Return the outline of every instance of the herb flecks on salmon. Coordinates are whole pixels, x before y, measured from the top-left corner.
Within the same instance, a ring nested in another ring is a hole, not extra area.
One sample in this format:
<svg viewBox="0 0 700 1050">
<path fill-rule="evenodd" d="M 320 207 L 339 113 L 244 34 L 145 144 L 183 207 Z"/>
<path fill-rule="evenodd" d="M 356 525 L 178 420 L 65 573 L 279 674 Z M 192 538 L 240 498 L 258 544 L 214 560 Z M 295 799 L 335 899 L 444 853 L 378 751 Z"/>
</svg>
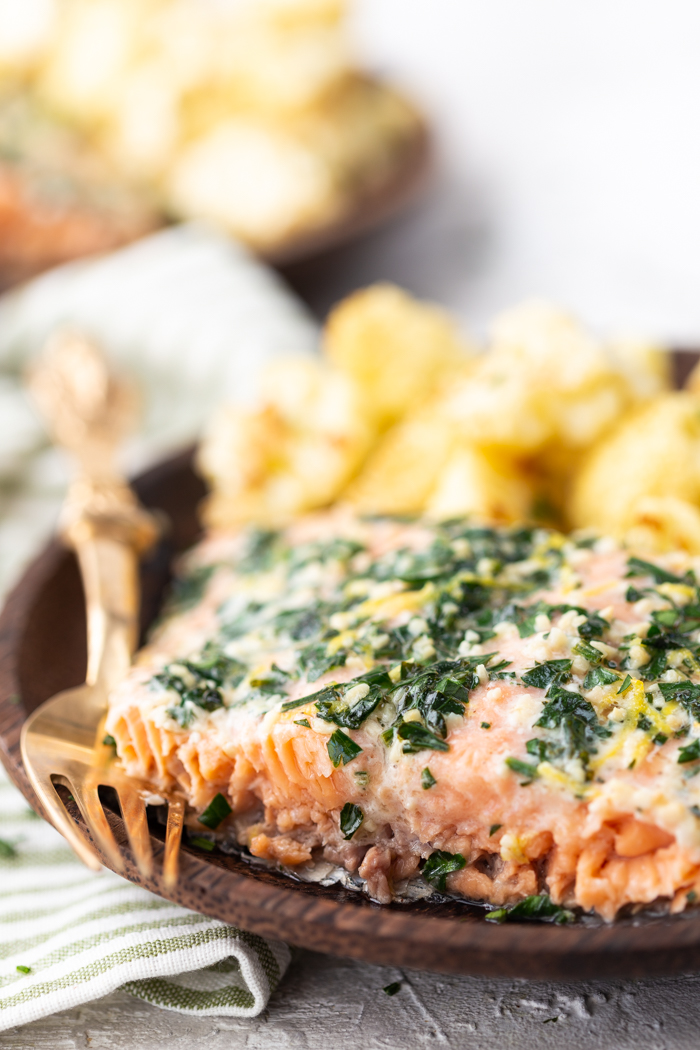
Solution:
<svg viewBox="0 0 700 1050">
<path fill-rule="evenodd" d="M 610 920 L 623 905 L 664 901 L 679 911 L 700 892 L 700 662 L 700 593 L 691 559 L 682 553 L 646 560 L 605 541 L 580 543 L 541 528 L 491 529 L 456 521 L 440 525 L 384 519 L 360 520 L 335 512 L 300 520 L 285 530 L 210 536 L 187 556 L 169 606 L 131 674 L 113 693 L 106 727 L 127 770 L 165 790 L 176 787 L 189 798 L 195 832 L 198 813 L 220 842 L 232 839 L 258 857 L 302 874 L 323 859 L 354 872 L 374 899 L 390 901 L 410 883 L 511 909 L 521 901 L 551 901 L 551 908 L 595 910 Z"/>
</svg>

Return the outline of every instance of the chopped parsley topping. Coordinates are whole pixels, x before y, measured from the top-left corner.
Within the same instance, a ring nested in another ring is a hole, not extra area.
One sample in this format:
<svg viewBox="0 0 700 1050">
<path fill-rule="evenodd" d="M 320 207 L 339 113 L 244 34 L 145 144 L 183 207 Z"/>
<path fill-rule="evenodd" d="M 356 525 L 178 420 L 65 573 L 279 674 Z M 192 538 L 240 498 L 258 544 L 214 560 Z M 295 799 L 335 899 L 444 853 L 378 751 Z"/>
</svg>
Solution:
<svg viewBox="0 0 700 1050">
<path fill-rule="evenodd" d="M 433 787 L 437 782 L 437 781 L 427 766 L 422 770 L 421 777 L 421 785 L 424 790 L 427 790 Z"/>
<path fill-rule="evenodd" d="M 362 752 L 362 748 L 358 745 L 340 729 L 336 729 L 331 735 L 327 743 L 327 749 L 333 766 L 337 768 L 340 764 L 346 765 L 354 759 Z"/>
<path fill-rule="evenodd" d="M 578 627 L 579 634 L 583 639 L 601 638 L 605 631 L 609 629 L 610 624 L 597 613 L 593 612 L 588 614 L 586 621 Z M 585 612 L 585 610 L 580 611 Z"/>
<path fill-rule="evenodd" d="M 501 824 L 493 824 L 490 828 L 489 833 L 489 837 L 491 837 L 499 830 L 504 826 Z"/>
<path fill-rule="evenodd" d="M 359 806 L 348 802 L 343 807 L 340 814 L 340 829 L 345 839 L 350 840 L 362 824 L 365 816 Z"/>
<path fill-rule="evenodd" d="M 562 747 L 553 742 L 537 738 L 532 738 L 526 742 L 526 751 L 540 762 L 548 761 L 561 755 L 563 751 Z"/>
<path fill-rule="evenodd" d="M 247 550 L 237 567 L 240 572 L 250 574 L 264 571 L 272 567 L 279 543 L 279 535 L 276 531 L 253 528 L 249 531 Z"/>
<path fill-rule="evenodd" d="M 183 682 L 183 687 L 180 693 L 180 702 L 167 709 L 167 714 L 183 728 L 189 728 L 197 716 L 197 707 L 201 711 L 212 711 L 223 706 L 223 698 L 218 690 L 201 687 L 190 689 L 185 688 Z M 165 688 L 175 688 L 171 681 Z M 161 679 L 165 676 L 156 676 Z"/>
<path fill-rule="evenodd" d="M 386 986 L 384 986 L 383 990 L 389 997 L 396 995 L 400 991 L 402 986 L 400 982 L 393 982 Z M 688 896 L 690 900 L 690 895 L 688 895 Z"/>
<path fill-rule="evenodd" d="M 482 721 L 480 724 L 480 728 L 484 729 L 488 729 L 491 728 L 491 723 Z"/>
<path fill-rule="evenodd" d="M 690 744 L 683 746 L 679 749 L 678 762 L 680 764 L 690 763 L 700 759 L 700 738 L 699 738 L 692 741 Z"/>
<path fill-rule="evenodd" d="M 597 715 L 591 703 L 578 693 L 565 689 L 558 685 L 552 685 L 546 695 L 547 699 L 539 719 L 535 722 L 535 726 L 550 729 L 560 729 L 563 734 L 564 743 L 568 756 L 578 756 L 586 765 L 591 753 L 595 753 L 599 737 L 610 737 L 611 731 L 599 724 Z"/>
<path fill-rule="evenodd" d="M 207 684 L 213 684 L 220 687 L 228 683 L 238 684 L 243 677 L 245 670 L 244 666 L 238 661 L 226 655 L 216 646 L 209 643 L 204 649 L 198 659 L 184 661 L 183 664 L 197 680 Z"/>
<path fill-rule="evenodd" d="M 669 628 L 679 626 L 682 621 L 682 614 L 675 608 L 674 609 L 656 610 L 651 613 L 652 620 L 658 625 Z"/>
<path fill-rule="evenodd" d="M 625 597 L 628 603 L 635 603 L 640 600 L 645 596 L 645 593 L 630 585 L 627 589 Z"/>
<path fill-rule="evenodd" d="M 513 679 L 517 677 L 515 672 L 506 671 L 505 668 L 511 665 L 512 661 L 502 660 L 496 664 L 489 667 L 488 671 L 490 680 L 498 680 Z"/>
<path fill-rule="evenodd" d="M 610 685 L 620 681 L 619 675 L 607 668 L 598 666 L 590 669 L 586 675 L 583 682 L 583 689 L 587 691 L 592 689 L 597 686 Z"/>
<path fill-rule="evenodd" d="M 404 722 L 397 728 L 397 735 L 403 742 L 402 751 L 406 754 L 418 753 L 423 750 L 436 750 L 445 752 L 449 750 L 449 746 L 445 741 L 440 739 L 432 732 L 417 722 Z"/>
<path fill-rule="evenodd" d="M 553 684 L 557 684 L 568 681 L 571 676 L 572 661 L 568 659 L 557 659 L 538 664 L 522 675 L 522 680 L 525 685 L 546 690 Z"/>
<path fill-rule="evenodd" d="M 268 671 L 257 677 L 250 677 L 250 684 L 253 689 L 264 695 L 272 696 L 283 694 L 291 677 L 290 673 L 281 669 L 274 662 Z"/>
<path fill-rule="evenodd" d="M 505 761 L 506 766 L 511 770 L 519 775 L 527 777 L 530 781 L 536 778 L 538 774 L 537 769 L 537 765 L 528 763 L 513 757 L 508 757 Z"/>
<path fill-rule="evenodd" d="M 486 913 L 487 921 L 500 923 L 517 920 L 542 920 L 561 924 L 566 923 L 574 919 L 574 913 L 554 903 L 548 895 L 531 895 L 511 906 L 492 910 Z"/>
<path fill-rule="evenodd" d="M 653 623 L 649 629 L 646 637 L 644 641 L 644 646 L 653 650 L 669 650 L 686 648 L 688 640 L 684 637 L 672 631 L 665 631 L 657 624 Z"/>
<path fill-rule="evenodd" d="M 231 687 L 237 686 L 244 676 L 244 668 L 238 661 L 228 657 L 214 645 L 209 644 L 197 659 L 186 660 L 179 664 L 172 664 L 151 679 L 151 685 L 177 694 L 178 701 L 167 709 L 167 713 L 183 728 L 188 728 L 199 714 L 216 710 L 224 705 L 222 689 L 225 685 Z M 277 673 L 277 668 L 269 674 Z"/>
<path fill-rule="evenodd" d="M 695 718 L 700 717 L 700 683 L 694 683 L 687 681 L 669 683 L 663 682 L 659 683 L 658 687 L 666 701 L 675 701 L 679 703 Z"/>
<path fill-rule="evenodd" d="M 650 562 L 641 559 L 637 557 L 630 557 L 627 564 L 628 568 L 628 577 L 647 576 L 651 576 L 657 584 L 666 583 L 684 583 L 688 581 Z"/>
<path fill-rule="evenodd" d="M 666 651 L 661 651 L 654 654 L 650 662 L 642 667 L 639 672 L 642 677 L 645 681 L 655 681 L 661 677 L 667 669 L 668 659 Z"/>
<path fill-rule="evenodd" d="M 116 749 L 117 744 L 115 738 L 110 734 L 106 734 L 103 738 L 102 742 L 103 746 Z"/>
<path fill-rule="evenodd" d="M 381 685 L 388 686 L 392 685 L 387 673 L 380 670 L 381 682 L 367 682 L 367 676 L 352 680 L 341 687 L 331 687 L 320 693 L 316 702 L 316 710 L 319 718 L 345 728 L 358 729 L 377 707 L 383 698 Z M 348 703 L 346 697 L 357 689 L 358 685 L 366 687 L 366 692 L 352 703 Z"/>
<path fill-rule="evenodd" d="M 207 585 L 215 569 L 215 565 L 207 565 L 202 567 L 196 567 L 183 576 L 176 578 L 171 587 L 169 606 L 168 611 L 182 612 L 200 602 L 204 594 Z"/>
<path fill-rule="evenodd" d="M 587 642 L 582 640 L 573 647 L 574 652 L 584 657 L 587 661 L 595 666 L 603 661 L 603 654 L 596 648 Z"/>
<path fill-rule="evenodd" d="M 429 669 L 410 674 L 395 687 L 395 701 L 398 715 L 402 718 L 409 710 L 417 710 L 421 715 L 432 737 L 438 736 L 444 740 L 447 735 L 446 714 L 464 715 L 465 706 L 469 701 L 469 692 L 479 681 L 469 659 L 460 661 L 438 661 Z M 487 658 L 480 657 L 479 663 Z M 419 723 L 406 723 L 414 726 Z M 437 749 L 447 750 L 446 746 Z"/>
<path fill-rule="evenodd" d="M 311 728 L 309 720 L 307 718 L 303 718 L 295 721 L 294 720 L 294 724 L 302 726 L 306 728 Z"/>
<path fill-rule="evenodd" d="M 300 651 L 298 657 L 299 667 L 309 682 L 313 682 L 329 671 L 344 665 L 348 655 L 347 651 L 339 650 L 329 655 L 326 643 L 309 645 Z"/>
<path fill-rule="evenodd" d="M 281 711 L 286 712 L 308 704 L 317 696 L 322 695 L 319 693 L 304 696 L 291 701 L 284 702 L 281 706 Z"/>
<path fill-rule="evenodd" d="M 445 851 L 437 850 L 430 855 L 423 866 L 422 874 L 425 879 L 440 892 L 446 892 L 446 879 L 448 874 L 463 869 L 466 865 L 466 860 L 462 854 L 451 854 Z"/>
<path fill-rule="evenodd" d="M 217 828 L 227 816 L 231 814 L 232 810 L 223 794 L 218 793 L 212 800 L 208 806 L 198 819 L 200 823 L 213 830 Z"/>
<path fill-rule="evenodd" d="M 212 852 L 217 847 L 214 841 L 204 836 L 190 835 L 188 838 L 189 843 L 208 852 Z"/>
</svg>

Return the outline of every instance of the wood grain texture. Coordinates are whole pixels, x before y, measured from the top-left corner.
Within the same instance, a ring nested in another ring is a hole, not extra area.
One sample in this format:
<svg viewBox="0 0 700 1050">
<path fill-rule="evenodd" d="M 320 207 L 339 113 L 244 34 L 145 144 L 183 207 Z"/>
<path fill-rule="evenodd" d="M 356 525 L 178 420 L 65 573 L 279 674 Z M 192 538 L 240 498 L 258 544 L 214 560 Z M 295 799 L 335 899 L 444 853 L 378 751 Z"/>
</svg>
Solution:
<svg viewBox="0 0 700 1050">
<path fill-rule="evenodd" d="M 380 906 L 351 891 L 302 883 L 279 873 L 250 867 L 242 858 L 206 854 L 190 846 L 183 849 L 179 885 L 166 892 L 158 876 L 144 881 L 132 863 L 121 818 L 110 813 L 110 822 L 127 861 L 126 878 L 182 905 L 263 935 L 283 939 L 296 945 L 376 963 L 443 972 L 558 979 L 648 976 L 700 970 L 700 915 L 626 918 L 610 926 L 594 920 L 568 926 L 486 923 L 482 909 L 457 902 Z M 82 590 L 73 554 L 54 541 L 34 562 L 11 595 L 0 618 L 0 758 L 31 805 L 38 807 L 19 759 L 19 737 L 24 717 L 54 692 L 82 682 L 85 668 L 85 626 Z M 144 504 L 163 513 L 170 524 L 163 542 L 142 568 L 142 625 L 145 629 L 156 615 L 174 554 L 190 545 L 198 537 L 197 506 L 205 487 L 192 471 L 191 451 L 166 462 L 137 480 L 135 487 Z M 151 828 L 157 872 L 163 857 L 162 830 L 154 823 Z"/>
</svg>

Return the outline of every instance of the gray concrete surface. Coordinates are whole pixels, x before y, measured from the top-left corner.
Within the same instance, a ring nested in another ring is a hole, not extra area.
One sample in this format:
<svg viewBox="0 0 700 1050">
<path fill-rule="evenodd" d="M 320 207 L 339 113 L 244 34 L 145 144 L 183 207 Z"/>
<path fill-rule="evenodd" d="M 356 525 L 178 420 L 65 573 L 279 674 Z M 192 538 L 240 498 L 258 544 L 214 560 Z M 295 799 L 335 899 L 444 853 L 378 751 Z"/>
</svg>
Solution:
<svg viewBox="0 0 700 1050">
<path fill-rule="evenodd" d="M 428 1047 L 467 1047 L 471 1050 L 599 1050 L 690 1050 L 700 1045 L 700 976 L 648 981 L 591 982 L 559 985 L 518 980 L 447 977 L 368 965 L 299 950 L 287 975 L 264 1014 L 256 1019 L 194 1018 L 155 1008 L 121 992 L 76 1009 L 0 1034 L 0 1050 L 98 1050 L 188 1050 L 200 1046 L 210 1050 L 410 1050 Z M 401 992 L 390 998 L 383 991 L 384 985 L 401 980 Z"/>
</svg>

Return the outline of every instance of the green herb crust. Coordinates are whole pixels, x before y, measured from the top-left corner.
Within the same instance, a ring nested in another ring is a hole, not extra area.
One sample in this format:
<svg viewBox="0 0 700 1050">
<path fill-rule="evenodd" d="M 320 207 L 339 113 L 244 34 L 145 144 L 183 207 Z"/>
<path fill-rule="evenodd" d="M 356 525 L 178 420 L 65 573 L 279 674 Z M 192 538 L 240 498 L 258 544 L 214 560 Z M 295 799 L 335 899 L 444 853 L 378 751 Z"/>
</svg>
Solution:
<svg viewBox="0 0 700 1050">
<path fill-rule="evenodd" d="M 236 570 L 245 576 L 282 571 L 286 584 L 280 599 L 266 604 L 255 600 L 225 602 L 219 611 L 220 631 L 200 652 L 154 675 L 151 685 L 173 697 L 166 713 L 183 729 L 224 708 L 247 703 L 263 714 L 277 703 L 283 712 L 313 705 L 312 715 L 342 730 L 330 734 L 328 749 L 334 765 L 349 763 L 360 751 L 345 731 L 361 729 L 369 718 L 381 718 L 383 743 L 407 756 L 429 751 L 448 752 L 448 719 L 466 717 L 471 691 L 480 684 L 476 666 L 485 666 L 489 681 L 517 681 L 517 674 L 496 648 L 472 658 L 465 649 L 465 638 L 471 637 L 484 648 L 502 623 L 513 623 L 523 639 L 535 634 L 538 618 L 574 613 L 581 618 L 573 653 L 589 666 L 579 690 L 570 686 L 573 658 L 542 660 L 520 674 L 522 686 L 546 690 L 546 702 L 535 726 L 550 732 L 527 744 L 529 761 L 515 754 L 506 758 L 507 767 L 532 781 L 541 762 L 562 765 L 575 756 L 585 769 L 611 731 L 583 693 L 617 684 L 622 695 L 639 680 L 657 685 L 665 701 L 680 703 L 694 717 L 700 716 L 700 684 L 690 680 L 699 667 L 696 633 L 700 627 L 700 592 L 691 573 L 680 576 L 644 559 L 628 557 L 628 577 L 650 577 L 653 585 L 678 584 L 696 589 L 692 602 L 654 610 L 645 637 L 626 639 L 617 662 L 606 659 L 604 642 L 611 625 L 600 613 L 576 605 L 552 604 L 529 597 L 545 586 L 554 586 L 563 562 L 561 539 L 540 529 L 495 530 L 456 523 L 434 527 L 434 542 L 425 551 L 394 550 L 367 564 L 366 550 L 360 541 L 342 538 L 287 547 L 282 532 L 253 530 Z M 404 626 L 382 626 L 364 611 L 364 598 L 373 585 L 391 583 L 405 592 L 426 592 L 423 613 Z M 231 644 L 252 634 L 262 639 L 266 648 L 292 648 L 293 660 L 283 668 L 273 662 L 264 673 L 251 666 Z M 318 565 L 336 574 L 338 586 L 298 606 L 295 583 Z M 178 611 L 203 594 L 215 567 L 200 565 L 177 585 L 173 601 Z M 301 679 L 310 684 L 358 660 L 371 667 L 345 681 L 332 681 L 316 691 L 287 700 L 290 689 Z M 635 724 L 659 747 L 669 738 L 652 719 L 640 714 Z M 666 681 L 670 653 L 680 650 L 687 654 L 680 672 L 687 678 L 679 682 Z M 649 656 L 634 674 L 626 653 L 637 642 Z M 657 593 L 654 588 L 630 585 L 625 596 L 629 603 Z M 295 720 L 302 727 L 313 728 L 308 716 Z M 522 563 L 533 565 L 528 572 L 514 572 Z M 682 754 L 693 754 L 691 744 Z"/>
</svg>

